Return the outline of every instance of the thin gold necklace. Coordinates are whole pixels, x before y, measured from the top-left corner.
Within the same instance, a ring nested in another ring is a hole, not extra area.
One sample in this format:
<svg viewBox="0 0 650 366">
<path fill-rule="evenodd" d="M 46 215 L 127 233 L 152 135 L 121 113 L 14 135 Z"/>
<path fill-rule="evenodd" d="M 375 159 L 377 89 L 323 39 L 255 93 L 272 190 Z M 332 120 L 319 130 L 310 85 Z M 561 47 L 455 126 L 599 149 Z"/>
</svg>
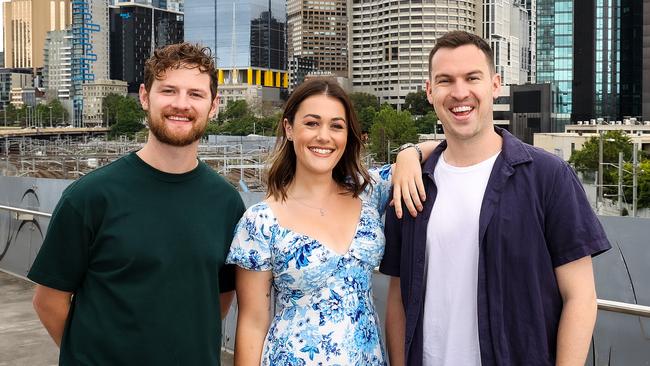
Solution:
<svg viewBox="0 0 650 366">
<path fill-rule="evenodd" d="M 327 212 L 325 208 L 313 206 L 306 203 L 301 200 L 294 197 L 288 197 L 294 200 L 300 204 L 304 206 L 312 209 L 319 210 L 320 214 L 320 216 L 325 216 L 326 212 Z"/>
</svg>

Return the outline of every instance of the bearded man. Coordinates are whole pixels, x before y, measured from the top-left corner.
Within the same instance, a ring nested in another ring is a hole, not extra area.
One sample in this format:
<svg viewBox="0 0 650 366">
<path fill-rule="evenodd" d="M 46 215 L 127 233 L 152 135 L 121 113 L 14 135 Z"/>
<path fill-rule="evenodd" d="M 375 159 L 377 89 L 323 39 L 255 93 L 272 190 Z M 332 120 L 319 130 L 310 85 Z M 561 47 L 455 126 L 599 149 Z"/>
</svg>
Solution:
<svg viewBox="0 0 650 366">
<path fill-rule="evenodd" d="M 244 210 L 243 202 L 234 188 L 209 167 L 197 159 L 199 139 L 204 133 L 208 119 L 214 117 L 218 109 L 217 76 L 213 60 L 208 49 L 185 43 L 157 49 L 145 65 L 145 82 L 140 88 L 140 101 L 148 117 L 149 137 L 143 148 L 92 172 L 73 183 L 65 190 L 55 210 L 42 247 L 28 275 L 37 284 L 33 303 L 39 318 L 60 349 L 59 365 L 220 365 L 221 321 L 232 301 L 234 286 L 233 269 L 224 265 L 235 226 Z"/>
</svg>

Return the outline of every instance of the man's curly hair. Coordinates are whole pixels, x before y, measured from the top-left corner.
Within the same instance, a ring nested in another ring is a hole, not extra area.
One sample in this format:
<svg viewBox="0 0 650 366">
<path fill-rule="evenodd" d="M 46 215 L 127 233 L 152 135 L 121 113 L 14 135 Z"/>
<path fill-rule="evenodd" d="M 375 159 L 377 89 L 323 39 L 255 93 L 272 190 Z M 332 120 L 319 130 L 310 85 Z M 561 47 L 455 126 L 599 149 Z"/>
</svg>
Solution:
<svg viewBox="0 0 650 366">
<path fill-rule="evenodd" d="M 217 83 L 218 85 L 217 73 L 210 49 L 197 44 L 185 42 L 166 46 L 155 50 L 153 54 L 145 63 L 144 78 L 145 91 L 150 92 L 154 79 L 161 80 L 165 72 L 170 69 L 187 68 L 198 68 L 201 73 L 207 73 L 210 77 L 210 88 L 212 100 L 217 96 Z"/>
</svg>

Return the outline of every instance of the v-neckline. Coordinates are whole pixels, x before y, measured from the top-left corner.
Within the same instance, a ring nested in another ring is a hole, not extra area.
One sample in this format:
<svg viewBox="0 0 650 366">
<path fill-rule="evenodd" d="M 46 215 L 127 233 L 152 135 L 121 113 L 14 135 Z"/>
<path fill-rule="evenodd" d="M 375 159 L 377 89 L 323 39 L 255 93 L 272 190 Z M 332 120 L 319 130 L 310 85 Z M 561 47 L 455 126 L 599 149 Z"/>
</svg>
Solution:
<svg viewBox="0 0 650 366">
<path fill-rule="evenodd" d="M 262 201 L 270 213 L 271 217 L 277 226 L 281 229 L 300 237 L 309 239 L 314 241 L 324 248 L 328 251 L 335 255 L 340 257 L 344 257 L 350 253 L 353 246 L 356 238 L 361 226 L 361 220 L 363 213 L 365 203 L 363 199 L 359 198 L 361 204 L 357 221 L 353 235 L 348 244 L 345 252 L 340 253 L 328 245 L 324 242 L 312 236 L 289 228 L 281 225 L 276 215 L 270 205 L 266 201 Z"/>
</svg>

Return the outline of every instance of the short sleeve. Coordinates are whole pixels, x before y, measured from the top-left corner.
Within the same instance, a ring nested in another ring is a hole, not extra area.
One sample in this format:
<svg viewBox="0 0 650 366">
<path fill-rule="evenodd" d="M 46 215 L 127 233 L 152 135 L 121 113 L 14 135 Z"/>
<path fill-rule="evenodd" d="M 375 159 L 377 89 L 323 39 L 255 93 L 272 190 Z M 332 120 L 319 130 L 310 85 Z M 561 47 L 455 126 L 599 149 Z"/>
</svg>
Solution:
<svg viewBox="0 0 650 366">
<path fill-rule="evenodd" d="M 219 271 L 219 288 L 221 293 L 229 292 L 235 290 L 235 266 L 232 264 L 224 264 Z M 227 232 L 233 234 L 226 239 L 226 243 L 231 243 L 234 235 L 235 227 L 245 211 L 245 206 L 238 192 L 233 195 L 235 201 L 230 205 L 235 207 L 233 211 L 232 219 Z M 228 246 L 224 246 L 225 252 L 223 257 L 227 257 L 230 247 Z"/>
<path fill-rule="evenodd" d="M 366 201 L 370 202 L 373 206 L 377 208 L 378 212 L 383 213 L 391 198 L 390 191 L 391 193 L 392 166 L 388 164 L 380 167 L 369 169 L 369 173 L 372 180 L 371 184 L 368 185 L 362 197 Z"/>
<path fill-rule="evenodd" d="M 397 218 L 394 210 L 387 210 L 385 218 L 385 226 L 384 230 L 386 242 L 384 254 L 380 266 L 379 271 L 384 274 L 395 277 L 400 277 L 401 251 L 401 244 L 402 238 L 401 234 L 402 224 L 401 220 Z"/>
<path fill-rule="evenodd" d="M 545 219 L 545 234 L 554 267 L 557 267 L 589 255 L 595 256 L 611 248 L 602 225 L 593 211 L 588 201 L 584 190 L 575 173 L 570 166 L 563 162 L 555 176 L 553 189 L 547 198 L 548 206 Z"/>
<path fill-rule="evenodd" d="M 274 226 L 272 218 L 269 214 L 269 209 L 264 202 L 251 206 L 244 214 L 235 228 L 232 244 L 226 262 L 230 264 L 235 264 L 247 270 L 260 271 L 267 271 L 271 270 L 271 251 L 272 231 Z"/>
<path fill-rule="evenodd" d="M 85 222 L 84 218 L 64 194 L 53 213 L 43 244 L 27 276 L 31 280 L 41 285 L 62 291 L 75 292 L 81 285 L 87 271 L 89 258 L 88 253 L 92 238 L 92 231 Z"/>
</svg>

